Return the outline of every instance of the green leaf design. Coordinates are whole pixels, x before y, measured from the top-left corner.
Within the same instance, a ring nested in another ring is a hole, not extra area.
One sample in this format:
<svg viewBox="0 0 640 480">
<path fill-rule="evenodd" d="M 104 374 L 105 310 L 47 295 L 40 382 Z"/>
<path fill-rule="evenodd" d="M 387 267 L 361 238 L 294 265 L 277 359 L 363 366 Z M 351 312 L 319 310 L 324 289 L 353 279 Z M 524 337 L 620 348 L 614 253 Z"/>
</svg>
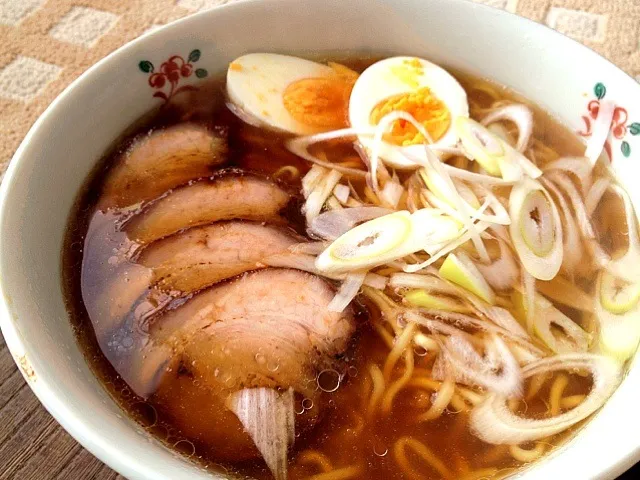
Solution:
<svg viewBox="0 0 640 480">
<path fill-rule="evenodd" d="M 196 62 L 200 59 L 201 53 L 202 52 L 198 49 L 194 49 L 194 50 L 190 52 L 188 59 L 190 63 Z"/>
<path fill-rule="evenodd" d="M 635 136 L 640 134 L 640 123 L 635 122 L 631 124 L 628 126 L 630 133 Z"/>
<path fill-rule="evenodd" d="M 208 73 L 208 72 L 206 69 L 200 68 L 196 70 L 195 73 L 198 78 L 203 78 L 207 77 Z"/>
<path fill-rule="evenodd" d="M 631 149 L 629 143 L 625 141 L 624 140 L 621 144 L 621 150 L 623 154 L 625 157 L 629 157 L 631 152 Z"/>
<path fill-rule="evenodd" d="M 152 63 L 148 60 L 144 60 L 139 62 L 139 67 L 142 72 L 146 73 L 150 73 L 154 71 L 154 67 Z"/>
<path fill-rule="evenodd" d="M 606 88 L 604 84 L 600 82 L 599 82 L 595 85 L 594 90 L 595 96 L 600 100 L 604 98 L 606 94 Z"/>
</svg>

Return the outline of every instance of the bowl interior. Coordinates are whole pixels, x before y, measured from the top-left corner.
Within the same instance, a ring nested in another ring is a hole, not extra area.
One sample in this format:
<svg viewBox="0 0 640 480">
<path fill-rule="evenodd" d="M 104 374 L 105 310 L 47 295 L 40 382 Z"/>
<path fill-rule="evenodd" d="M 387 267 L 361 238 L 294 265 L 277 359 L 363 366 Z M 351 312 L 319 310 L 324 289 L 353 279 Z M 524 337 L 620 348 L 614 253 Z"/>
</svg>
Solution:
<svg viewBox="0 0 640 480">
<path fill-rule="evenodd" d="M 629 119 L 640 118 L 640 87 L 631 79 L 596 54 L 550 30 L 509 14 L 461 0 L 352 0 L 273 0 L 243 2 L 193 16 L 140 38 L 94 66 L 60 96 L 34 126 L 16 154 L 2 185 L 0 220 L 0 272 L 3 301 L 0 312 L 2 329 L 9 347 L 36 394 L 59 422 L 95 455 L 132 480 L 165 480 L 225 478 L 224 474 L 207 473 L 162 446 L 125 416 L 91 373 L 75 341 L 62 298 L 60 254 L 67 217 L 82 184 L 97 161 L 126 127 L 160 103 L 149 83 L 149 73 L 140 62 L 146 61 L 158 67 L 172 55 L 186 56 L 199 49 L 198 67 L 212 73 L 223 71 L 230 60 L 246 52 L 266 51 L 308 54 L 316 51 L 396 53 L 419 55 L 508 85 L 553 113 L 573 129 L 582 128 L 587 103 L 598 93 L 595 85 L 605 85 L 608 97 L 625 107 Z M 640 392 L 640 370 L 634 367 L 612 399 L 575 441 L 527 473 L 533 478 L 555 478 L 568 472 L 575 478 L 613 477 L 638 459 L 640 413 L 634 403 Z M 640 205 L 640 190 L 629 182 L 638 175 L 632 138 L 612 139 L 612 164 L 629 190 L 636 205 Z"/>
</svg>

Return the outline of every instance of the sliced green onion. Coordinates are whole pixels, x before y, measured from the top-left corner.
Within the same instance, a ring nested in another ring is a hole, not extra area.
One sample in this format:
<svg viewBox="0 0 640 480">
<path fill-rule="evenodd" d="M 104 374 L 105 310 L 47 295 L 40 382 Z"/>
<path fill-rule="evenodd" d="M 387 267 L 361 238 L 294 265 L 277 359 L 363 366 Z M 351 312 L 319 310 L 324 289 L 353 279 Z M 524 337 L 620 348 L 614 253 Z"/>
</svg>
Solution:
<svg viewBox="0 0 640 480">
<path fill-rule="evenodd" d="M 553 306 L 553 304 L 540 295 L 536 295 L 535 302 L 536 312 L 534 316 L 534 332 L 543 342 L 546 346 L 556 353 L 583 352 L 588 350 L 591 336 L 572 320 Z M 560 330 L 564 333 L 554 335 L 554 331 Z"/>
<path fill-rule="evenodd" d="M 476 121 L 465 117 L 458 117 L 453 124 L 460 138 L 463 149 L 468 156 L 479 163 L 485 171 L 494 176 L 501 176 L 506 181 L 519 181 L 525 173 L 532 178 L 538 178 L 543 173 L 532 162 L 497 135 L 493 133 Z"/>
<path fill-rule="evenodd" d="M 511 218 L 510 233 L 516 251 L 525 269 L 535 278 L 543 280 L 551 280 L 558 272 L 563 260 L 563 248 L 562 227 L 558 210 L 549 195 L 539 182 L 526 178 L 512 189 L 509 200 L 509 210 Z"/>
<path fill-rule="evenodd" d="M 503 141 L 479 123 L 467 117 L 462 117 L 455 118 L 454 127 L 465 151 L 471 158 L 479 163 L 485 171 L 494 176 L 501 176 L 500 162 L 506 155 L 505 145 Z"/>
<path fill-rule="evenodd" d="M 503 120 L 508 120 L 514 123 L 518 129 L 518 139 L 516 148 L 519 152 L 523 152 L 527 147 L 533 131 L 533 114 L 530 108 L 523 104 L 509 104 L 490 113 L 482 119 L 482 124 L 489 127 L 496 126 L 495 122 Z"/>
<path fill-rule="evenodd" d="M 542 179 L 546 188 L 553 194 L 562 213 L 564 219 L 563 240 L 564 243 L 563 262 L 564 269 L 572 273 L 584 259 L 584 246 L 581 239 L 580 232 L 572 211 L 562 193 L 555 184 L 547 179 Z"/>
<path fill-rule="evenodd" d="M 500 254 L 498 258 L 493 262 L 489 264 L 475 263 L 478 269 L 490 285 L 497 290 L 506 290 L 511 288 L 518 277 L 519 272 L 518 267 L 511 250 L 502 239 L 498 239 Z"/>
<path fill-rule="evenodd" d="M 452 312 L 465 313 L 469 311 L 469 308 L 450 298 L 433 295 L 422 289 L 409 290 L 403 294 L 403 298 L 410 306 L 414 307 L 430 309 L 435 309 Z"/>
<path fill-rule="evenodd" d="M 449 295 L 456 295 L 458 291 L 456 287 L 447 282 L 435 275 L 431 275 L 404 273 L 393 273 L 389 280 L 389 286 L 393 288 L 423 289 L 435 293 Z"/>
<path fill-rule="evenodd" d="M 229 396 L 227 402 L 229 410 L 235 414 L 254 443 L 276 480 L 287 480 L 287 462 L 288 450 L 295 441 L 294 391 L 290 389 L 281 393 L 271 388 L 245 388 Z"/>
<path fill-rule="evenodd" d="M 606 267 L 609 272 L 615 276 L 626 280 L 630 283 L 640 283 L 640 242 L 636 217 L 631 200 L 627 192 L 621 187 L 613 184 L 612 188 L 622 199 L 624 204 L 628 235 L 628 247 L 627 251 L 622 257 L 612 260 Z"/>
<path fill-rule="evenodd" d="M 338 201 L 343 205 L 346 205 L 349 199 L 350 193 L 350 189 L 348 185 L 339 184 L 334 187 L 333 194 Z"/>
<path fill-rule="evenodd" d="M 319 179 L 317 183 L 309 194 L 303 207 L 308 226 L 319 214 L 322 208 L 341 178 L 342 173 L 336 170 L 330 170 Z"/>
<path fill-rule="evenodd" d="M 458 285 L 491 304 L 495 304 L 495 294 L 471 259 L 463 252 L 449 254 L 440 268 L 439 272 L 442 277 Z"/>
<path fill-rule="evenodd" d="M 533 252 L 540 257 L 546 256 L 553 248 L 554 238 L 553 212 L 549 200 L 542 190 L 531 190 L 524 199 L 518 221 L 523 240 L 529 248 Z"/>
<path fill-rule="evenodd" d="M 296 137 L 287 141 L 285 145 L 287 149 L 296 155 L 319 166 L 329 169 L 337 170 L 344 174 L 359 177 L 366 177 L 367 171 L 337 165 L 329 161 L 321 159 L 309 153 L 308 149 L 313 144 L 336 139 L 353 137 L 357 135 L 367 135 L 374 136 L 375 129 L 368 129 L 360 130 L 349 128 L 305 136 Z"/>
<path fill-rule="evenodd" d="M 311 168 L 303 178 L 302 181 L 302 190 L 305 200 L 315 188 L 321 179 L 327 174 L 329 170 L 321 166 L 317 165 L 313 165 Z"/>
<path fill-rule="evenodd" d="M 591 178 L 592 166 L 586 157 L 562 157 L 549 163 L 544 166 L 544 172 L 558 171 L 569 172 L 577 177 L 581 184 L 583 193 L 586 193 L 589 189 L 591 182 Z"/>
<path fill-rule="evenodd" d="M 457 382 L 469 385 L 475 385 L 485 388 L 490 391 L 507 396 L 520 396 L 522 389 L 522 380 L 521 371 L 517 361 L 503 340 L 497 335 L 491 334 L 485 342 L 485 351 L 482 357 L 462 335 L 450 335 L 445 341 L 443 347 L 444 358 L 447 363 L 446 370 Z"/>
<path fill-rule="evenodd" d="M 606 271 L 602 271 L 598 278 L 597 285 L 596 316 L 599 322 L 600 332 L 600 349 L 622 360 L 629 358 L 637 349 L 640 338 L 640 284 L 630 284 L 621 279 L 614 277 Z"/>
<path fill-rule="evenodd" d="M 512 412 L 506 405 L 507 396 L 490 393 L 484 402 L 472 410 L 470 419 L 472 432 L 479 438 L 487 443 L 513 445 L 536 440 L 559 433 L 588 417 L 602 406 L 620 383 L 622 373 L 621 364 L 606 356 L 584 353 L 558 355 L 531 362 L 522 369 L 523 378 L 526 379 L 538 374 L 558 371 L 587 370 L 591 372 L 593 380 L 592 389 L 583 402 L 573 409 L 552 418 L 536 419 L 524 418 Z"/>
<path fill-rule="evenodd" d="M 380 217 L 362 224 L 348 231 L 333 242 L 316 260 L 316 267 L 321 271 L 332 273 L 343 273 L 366 269 L 399 259 L 424 249 L 429 245 L 440 244 L 460 236 L 460 227 L 457 221 L 433 209 L 423 209 L 411 214 L 407 211 L 402 211 Z"/>
<path fill-rule="evenodd" d="M 430 252 L 431 257 L 427 260 L 421 263 L 404 265 L 402 268 L 404 272 L 413 273 L 421 270 L 427 267 L 465 243 L 472 239 L 471 233 L 463 230 L 462 234 L 448 243 L 440 245 L 438 249 Z M 490 226 L 490 224 L 486 222 L 479 222 L 476 225 L 476 233 L 480 234 Z"/>
<path fill-rule="evenodd" d="M 351 302 L 357 295 L 364 282 L 366 274 L 364 271 L 359 273 L 352 273 L 348 274 L 337 293 L 327 307 L 327 310 L 331 312 L 343 312 Z"/>
</svg>

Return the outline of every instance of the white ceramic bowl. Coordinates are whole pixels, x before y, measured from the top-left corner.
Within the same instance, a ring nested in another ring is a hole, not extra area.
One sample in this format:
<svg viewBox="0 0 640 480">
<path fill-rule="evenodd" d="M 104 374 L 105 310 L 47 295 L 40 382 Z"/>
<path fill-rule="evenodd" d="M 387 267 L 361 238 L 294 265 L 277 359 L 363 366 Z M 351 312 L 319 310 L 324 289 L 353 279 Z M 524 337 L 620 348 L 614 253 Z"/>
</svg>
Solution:
<svg viewBox="0 0 640 480">
<path fill-rule="evenodd" d="M 90 371 L 75 340 L 63 302 L 61 287 L 61 249 L 67 217 L 81 185 L 103 153 L 128 125 L 163 101 L 159 92 L 170 95 L 170 83 L 160 88 L 150 76 L 161 69 L 161 64 L 176 54 L 199 70 L 198 76 L 223 71 L 230 60 L 246 52 L 261 51 L 301 53 L 318 51 L 396 53 L 418 55 L 492 79 L 514 88 L 550 111 L 576 131 L 588 128 L 588 105 L 604 95 L 623 108 L 618 114 L 619 126 L 610 139 L 613 165 L 631 194 L 636 205 L 640 205 L 640 190 L 634 182 L 640 177 L 640 138 L 634 138 L 640 129 L 633 121 L 640 121 L 640 86 L 623 72 L 593 52 L 547 28 L 504 12 L 461 0 L 274 0 L 241 2 L 195 15 L 150 33 L 121 48 L 90 69 L 60 95 L 34 125 L 14 157 L 2 185 L 0 215 L 0 278 L 2 294 L 0 321 L 9 348 L 33 391 L 53 416 L 92 453 L 131 480 L 192 480 L 225 477 L 204 472 L 151 438 L 121 411 Z M 526 478 L 562 479 L 613 478 L 640 459 L 640 367 L 636 363 L 616 393 L 576 439 L 526 473 Z M 195 71 L 177 86 L 201 82 Z"/>
</svg>

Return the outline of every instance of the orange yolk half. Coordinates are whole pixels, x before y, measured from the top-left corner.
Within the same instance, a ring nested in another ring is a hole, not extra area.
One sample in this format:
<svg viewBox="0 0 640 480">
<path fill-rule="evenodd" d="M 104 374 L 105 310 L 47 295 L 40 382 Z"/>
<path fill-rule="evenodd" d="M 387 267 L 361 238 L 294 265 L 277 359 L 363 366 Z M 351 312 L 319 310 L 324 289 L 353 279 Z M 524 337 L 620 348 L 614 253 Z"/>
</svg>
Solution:
<svg viewBox="0 0 640 480">
<path fill-rule="evenodd" d="M 376 105 L 371 113 L 370 118 L 372 124 L 377 125 L 384 116 L 395 111 L 401 111 L 409 113 L 426 129 L 434 142 L 441 138 L 449 128 L 451 121 L 451 115 L 445 104 L 432 94 L 431 90 L 427 86 L 418 90 L 389 97 Z M 393 125 L 391 130 L 385 137 L 385 141 L 400 146 L 407 146 L 421 144 L 426 141 L 412 124 L 404 120 L 397 120 Z"/>
<path fill-rule="evenodd" d="M 283 102 L 286 109 L 295 120 L 301 123 L 315 128 L 328 129 L 338 129 L 348 126 L 348 105 L 351 92 L 358 77 L 357 73 L 342 65 L 334 63 L 329 63 L 335 74 L 328 77 L 308 78 L 299 80 L 288 85 L 283 94 Z"/>
</svg>

